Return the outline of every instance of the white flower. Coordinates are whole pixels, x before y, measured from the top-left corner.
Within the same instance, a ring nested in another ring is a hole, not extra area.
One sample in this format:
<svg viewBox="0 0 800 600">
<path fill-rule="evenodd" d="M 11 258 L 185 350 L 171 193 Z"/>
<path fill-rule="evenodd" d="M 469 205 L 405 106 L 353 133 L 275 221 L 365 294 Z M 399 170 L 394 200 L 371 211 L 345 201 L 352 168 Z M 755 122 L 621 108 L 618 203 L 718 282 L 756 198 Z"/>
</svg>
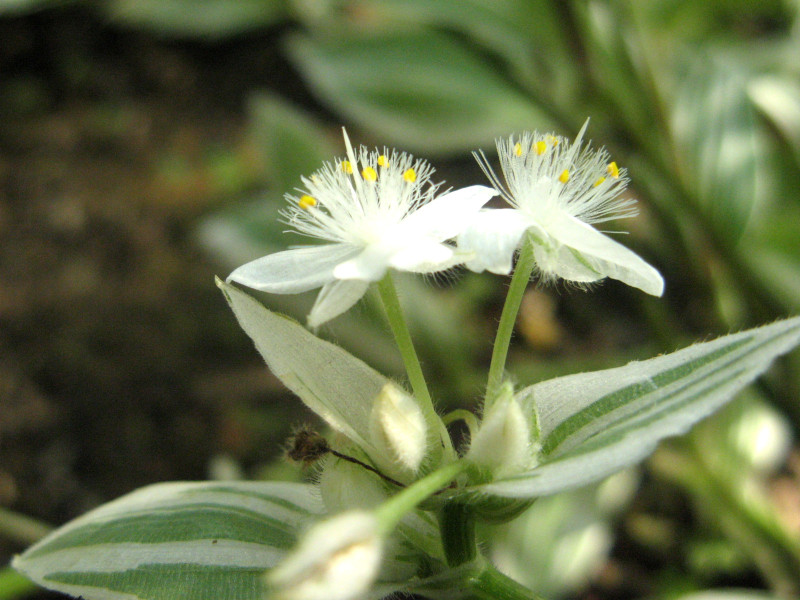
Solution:
<svg viewBox="0 0 800 600">
<path fill-rule="evenodd" d="M 573 143 L 563 137 L 532 133 L 497 141 L 500 163 L 506 182 L 505 187 L 492 170 L 483 152 L 475 155 L 482 168 L 499 192 L 513 208 L 483 210 L 458 237 L 459 249 L 474 252 L 474 258 L 465 264 L 472 270 L 508 274 L 511 270 L 514 253 L 527 233 L 534 243 L 534 255 L 539 272 L 545 279 L 558 277 L 577 283 L 587 283 L 610 277 L 657 296 L 663 294 L 663 280 L 658 272 L 637 255 L 590 225 L 636 215 L 635 200 L 618 198 L 627 185 L 626 171 L 611 162 L 605 149 L 595 150 L 581 144 L 588 119 Z"/>
<path fill-rule="evenodd" d="M 267 573 L 265 579 L 269 592 L 269 598 L 276 600 L 350 600 L 361 597 L 369 590 L 380 570 L 383 552 L 377 519 L 372 514 L 364 511 L 350 511 L 321 522 L 311 528 L 301 540 L 298 546 L 284 561 Z"/>
<path fill-rule="evenodd" d="M 327 163 L 311 177 L 301 179 L 304 187 L 293 194 L 285 195 L 290 204 L 282 213 L 285 222 L 300 234 L 328 242 L 324 245 L 304 246 L 262 257 L 236 269 L 227 279 L 252 288 L 273 293 L 292 294 L 323 287 L 308 317 L 309 326 L 315 327 L 343 313 L 362 297 L 370 283 L 381 279 L 389 268 L 422 273 L 432 273 L 462 263 L 467 257 L 445 242 L 459 234 L 471 219 L 496 192 L 487 186 L 473 186 L 436 196 L 440 186 L 429 181 L 433 170 L 427 163 L 404 153 L 371 151 L 362 146 L 355 155 L 345 132 L 348 159 Z"/>
</svg>

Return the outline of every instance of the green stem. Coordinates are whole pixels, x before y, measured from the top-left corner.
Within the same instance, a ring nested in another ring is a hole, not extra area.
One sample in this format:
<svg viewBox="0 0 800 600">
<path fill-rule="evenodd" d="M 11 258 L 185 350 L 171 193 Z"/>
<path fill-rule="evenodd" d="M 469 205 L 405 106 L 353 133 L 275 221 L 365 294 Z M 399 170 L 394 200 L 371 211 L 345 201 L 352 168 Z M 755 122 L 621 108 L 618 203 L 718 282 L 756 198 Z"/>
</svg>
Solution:
<svg viewBox="0 0 800 600">
<path fill-rule="evenodd" d="M 479 425 L 478 420 L 475 414 L 465 409 L 457 409 L 448 413 L 442 417 L 442 420 L 445 425 L 449 425 L 458 420 L 463 420 L 467 427 L 471 438 L 474 436 L 478 429 Z"/>
<path fill-rule="evenodd" d="M 18 573 L 8 566 L 0 570 L 0 600 L 15 600 L 41 591 L 41 589 L 34 583 Z"/>
<path fill-rule="evenodd" d="M 477 555 L 477 550 L 475 532 L 475 519 L 472 509 L 467 505 L 457 502 L 446 502 L 439 513 L 439 522 L 444 551 L 447 562 L 450 567 L 456 567 L 474 560 Z"/>
<path fill-rule="evenodd" d="M 390 532 L 400 521 L 404 516 L 422 502 L 448 486 L 456 477 L 467 469 L 470 465 L 465 461 L 461 460 L 447 465 L 431 473 L 408 486 L 385 502 L 375 511 L 384 533 Z"/>
<path fill-rule="evenodd" d="M 452 455 L 452 443 L 446 429 L 436 413 L 406 321 L 404 317 L 395 285 L 389 271 L 377 285 L 387 318 L 403 360 L 414 395 L 422 410 L 429 429 L 432 435 L 438 433 L 450 454 Z"/>
<path fill-rule="evenodd" d="M 493 566 L 487 564 L 484 569 L 468 578 L 467 585 L 468 593 L 464 597 L 479 600 L 542 600 L 539 596 L 524 586 L 496 570 Z"/>
<path fill-rule="evenodd" d="M 490 366 L 485 401 L 488 406 L 496 397 L 502 382 L 509 347 L 519 309 L 535 263 L 532 241 L 526 234 L 509 287 L 496 335 Z"/>
<path fill-rule="evenodd" d="M 0 507 L 0 535 L 26 545 L 32 544 L 38 541 L 52 531 L 52 527 L 35 519 L 25 516 L 4 508 Z"/>
<path fill-rule="evenodd" d="M 539 596 L 529 589 L 499 572 L 481 556 L 477 556 L 475 560 L 457 567 L 450 567 L 445 571 L 424 579 L 418 580 L 410 585 L 408 592 L 426 597 L 435 597 L 451 595 L 462 600 L 543 600 Z"/>
</svg>

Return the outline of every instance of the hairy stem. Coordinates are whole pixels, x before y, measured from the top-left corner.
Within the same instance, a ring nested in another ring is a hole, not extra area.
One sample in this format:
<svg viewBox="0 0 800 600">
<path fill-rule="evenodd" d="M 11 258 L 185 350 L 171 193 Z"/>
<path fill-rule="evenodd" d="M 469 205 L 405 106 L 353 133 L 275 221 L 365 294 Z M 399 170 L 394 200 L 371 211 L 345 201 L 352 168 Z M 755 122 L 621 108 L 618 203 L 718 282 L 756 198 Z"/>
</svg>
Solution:
<svg viewBox="0 0 800 600">
<path fill-rule="evenodd" d="M 491 404 L 497 396 L 501 385 L 511 339 L 521 303 L 535 263 L 534 258 L 533 245 L 527 234 L 524 239 L 520 253 L 509 287 L 496 335 L 490 366 L 485 401 L 487 406 Z"/>
<path fill-rule="evenodd" d="M 408 512 L 414 509 L 417 505 L 444 489 L 459 475 L 469 467 L 468 463 L 462 460 L 446 465 L 409 485 L 386 501 L 377 509 L 376 514 L 383 528 L 387 532 L 392 530 Z"/>
<path fill-rule="evenodd" d="M 431 435 L 439 435 L 448 453 L 453 454 L 452 443 L 446 429 L 436 413 L 406 321 L 404 317 L 395 285 L 390 273 L 388 272 L 378 283 L 378 290 L 396 343 L 401 354 L 414 395 L 422 410 Z"/>
</svg>

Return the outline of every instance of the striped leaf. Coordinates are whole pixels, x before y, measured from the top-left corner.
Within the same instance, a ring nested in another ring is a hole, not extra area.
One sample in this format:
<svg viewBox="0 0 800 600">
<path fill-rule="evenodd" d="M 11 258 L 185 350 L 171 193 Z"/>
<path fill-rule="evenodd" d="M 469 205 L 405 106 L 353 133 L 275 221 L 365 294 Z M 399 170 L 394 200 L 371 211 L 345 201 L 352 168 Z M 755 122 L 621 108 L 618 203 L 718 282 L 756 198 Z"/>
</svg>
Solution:
<svg viewBox="0 0 800 600">
<path fill-rule="evenodd" d="M 525 410 L 536 411 L 541 429 L 541 463 L 532 470 L 473 487 L 468 491 L 510 498 L 530 498 L 554 493 L 588 484 L 638 462 L 650 454 L 661 439 L 686 432 L 694 424 L 719 408 L 766 369 L 776 357 L 789 351 L 800 342 L 800 316 L 693 346 L 674 353 L 612 369 L 557 378 L 528 387 L 518 393 L 517 399 Z"/>
<path fill-rule="evenodd" d="M 211 483 L 167 483 L 148 486 L 100 507 L 62 527 L 14 559 L 11 566 L 44 587 L 90 600 L 166 600 L 174 598 L 185 600 L 262 600 L 261 574 L 280 560 L 294 545 L 298 535 L 324 511 L 319 497 L 310 485 L 269 482 L 215 482 Z"/>
<path fill-rule="evenodd" d="M 344 434 L 368 453 L 374 460 L 381 461 L 383 456 L 370 442 L 370 418 L 373 402 L 388 380 L 373 369 L 338 346 L 318 338 L 292 319 L 269 311 L 256 300 L 234 286 L 218 280 L 217 284 L 225 295 L 242 328 L 250 336 L 272 372 L 311 409 L 321 417 L 334 429 Z"/>
</svg>

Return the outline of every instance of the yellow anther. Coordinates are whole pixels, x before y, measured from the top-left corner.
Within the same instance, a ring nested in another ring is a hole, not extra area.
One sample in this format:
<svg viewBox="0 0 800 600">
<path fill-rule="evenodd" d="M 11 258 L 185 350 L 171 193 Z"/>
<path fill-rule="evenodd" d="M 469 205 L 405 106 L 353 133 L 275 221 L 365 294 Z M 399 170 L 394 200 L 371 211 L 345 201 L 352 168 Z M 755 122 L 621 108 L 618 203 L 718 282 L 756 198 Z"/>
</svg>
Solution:
<svg viewBox="0 0 800 600">
<path fill-rule="evenodd" d="M 364 168 L 362 172 L 362 176 L 364 180 L 369 181 L 377 181 L 377 173 L 373 167 L 369 166 Z"/>
<path fill-rule="evenodd" d="M 537 155 L 541 155 L 545 153 L 547 149 L 547 145 L 545 141 L 540 140 L 534 144 L 533 148 Z"/>
<path fill-rule="evenodd" d="M 382 167 L 384 167 L 388 166 L 388 160 L 386 156 L 384 155 L 380 155 L 377 160 L 377 164 Z"/>
<path fill-rule="evenodd" d="M 607 165 L 607 171 L 609 175 L 610 175 L 614 178 L 618 178 L 619 176 L 619 169 L 616 163 L 612 162 Z"/>
<path fill-rule="evenodd" d="M 548 142 L 554 147 L 558 145 L 559 143 L 559 139 L 552 135 L 547 135 L 545 139 Z"/>
<path fill-rule="evenodd" d="M 352 165 L 349 161 L 346 160 L 342 161 L 341 166 L 342 170 L 347 174 L 351 174 L 353 173 L 353 169 Z"/>
<path fill-rule="evenodd" d="M 514 147 L 514 154 L 517 156 L 521 156 L 522 154 L 522 148 L 520 143 L 516 143 Z"/>
<path fill-rule="evenodd" d="M 570 176 L 569 172 L 566 168 L 560 175 L 558 179 L 561 183 L 566 184 L 568 181 Z"/>
<path fill-rule="evenodd" d="M 600 185 L 604 182 L 606 178 L 601 176 L 601 177 L 596 180 L 593 185 L 593 187 L 596 187 Z"/>
<path fill-rule="evenodd" d="M 315 198 L 309 195 L 304 195 L 299 199 L 298 204 L 301 209 L 307 210 L 312 207 L 316 206 L 317 202 Z"/>
<path fill-rule="evenodd" d="M 408 182 L 410 183 L 414 183 L 415 182 L 417 177 L 416 174 L 415 170 L 412 168 L 408 168 L 403 174 L 403 179 Z"/>
</svg>

